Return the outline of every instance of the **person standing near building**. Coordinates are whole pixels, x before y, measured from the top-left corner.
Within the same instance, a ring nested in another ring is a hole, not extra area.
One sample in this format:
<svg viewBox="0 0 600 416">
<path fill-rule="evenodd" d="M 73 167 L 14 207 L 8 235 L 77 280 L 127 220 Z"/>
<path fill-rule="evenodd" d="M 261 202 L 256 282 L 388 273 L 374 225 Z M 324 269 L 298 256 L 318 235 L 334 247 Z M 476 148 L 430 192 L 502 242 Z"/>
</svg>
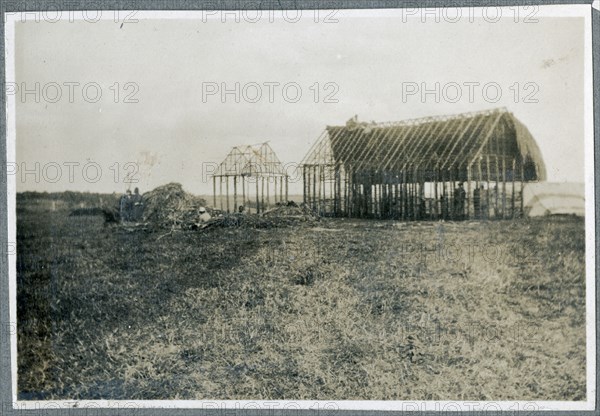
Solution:
<svg viewBox="0 0 600 416">
<path fill-rule="evenodd" d="M 136 187 L 134 190 L 134 194 L 131 198 L 132 206 L 132 221 L 138 222 L 142 220 L 143 216 L 143 197 L 139 192 L 139 188 Z"/>
<path fill-rule="evenodd" d="M 121 222 L 127 222 L 131 221 L 132 199 L 131 191 L 127 190 L 125 194 L 121 197 L 119 205 L 119 213 Z"/>
<path fill-rule="evenodd" d="M 489 215 L 489 197 L 488 192 L 482 182 L 480 186 L 480 202 L 481 218 L 484 219 L 488 219 Z"/>
<path fill-rule="evenodd" d="M 454 195 L 454 219 L 464 219 L 464 213 L 466 194 L 463 183 L 464 182 L 460 182 L 455 190 Z"/>
<path fill-rule="evenodd" d="M 481 204 L 480 206 L 481 198 L 481 188 L 476 186 L 473 192 L 473 203 L 475 218 L 479 219 L 480 217 L 481 219 Z"/>
<path fill-rule="evenodd" d="M 498 199 L 499 199 L 498 187 L 499 186 L 495 185 L 492 192 L 492 199 L 494 215 L 494 219 L 500 218 L 499 217 L 499 203 Z"/>
</svg>

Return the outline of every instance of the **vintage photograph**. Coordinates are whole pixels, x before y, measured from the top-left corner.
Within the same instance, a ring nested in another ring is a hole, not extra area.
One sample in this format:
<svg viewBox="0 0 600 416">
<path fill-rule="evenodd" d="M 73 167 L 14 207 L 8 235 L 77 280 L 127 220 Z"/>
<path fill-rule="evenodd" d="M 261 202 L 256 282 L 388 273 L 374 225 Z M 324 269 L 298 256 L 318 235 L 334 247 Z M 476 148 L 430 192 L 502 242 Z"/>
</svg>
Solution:
<svg viewBox="0 0 600 416">
<path fill-rule="evenodd" d="M 14 394 L 21 401 L 264 401 L 327 404 L 323 409 L 344 409 L 344 401 L 364 402 L 419 403 L 412 411 L 433 402 L 480 403 L 474 410 L 540 410 L 595 403 L 593 132 L 590 5 L 352 10 L 259 10 L 255 4 L 243 10 L 159 11 L 55 10 L 7 14 L 7 140 L 9 219 L 15 225 L 13 267 L 15 330 Z"/>
</svg>

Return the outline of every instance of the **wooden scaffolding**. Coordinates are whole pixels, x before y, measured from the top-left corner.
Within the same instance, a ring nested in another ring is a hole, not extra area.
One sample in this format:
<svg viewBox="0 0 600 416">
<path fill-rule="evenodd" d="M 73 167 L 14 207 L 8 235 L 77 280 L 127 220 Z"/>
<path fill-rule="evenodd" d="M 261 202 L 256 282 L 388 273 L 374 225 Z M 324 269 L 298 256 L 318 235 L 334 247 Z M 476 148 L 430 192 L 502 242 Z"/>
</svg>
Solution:
<svg viewBox="0 0 600 416">
<path fill-rule="evenodd" d="M 219 166 L 213 177 L 213 206 L 224 212 L 238 211 L 242 205 L 247 212 L 263 212 L 270 206 L 275 203 L 287 201 L 288 197 L 288 176 L 282 164 L 269 144 L 266 142 L 255 145 L 235 146 Z"/>
<path fill-rule="evenodd" d="M 444 219 L 456 220 L 477 218 L 482 219 L 516 218 L 523 215 L 523 202 L 522 193 L 525 182 L 545 180 L 546 174 L 540 150 L 526 127 L 509 112 L 503 108 L 494 110 L 448 116 L 432 117 L 388 123 L 359 123 L 355 117 L 342 126 L 328 126 L 301 163 L 304 185 L 304 202 L 322 215 L 370 218 L 389 218 L 409 220 Z"/>
</svg>

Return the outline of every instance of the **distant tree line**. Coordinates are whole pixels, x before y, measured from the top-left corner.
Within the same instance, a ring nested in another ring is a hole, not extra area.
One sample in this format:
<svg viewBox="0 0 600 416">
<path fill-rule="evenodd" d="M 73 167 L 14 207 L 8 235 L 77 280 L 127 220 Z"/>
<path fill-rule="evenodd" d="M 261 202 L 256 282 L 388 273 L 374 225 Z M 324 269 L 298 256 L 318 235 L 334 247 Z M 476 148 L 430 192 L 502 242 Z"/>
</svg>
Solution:
<svg viewBox="0 0 600 416">
<path fill-rule="evenodd" d="M 54 201 L 61 202 L 71 208 L 79 207 L 83 206 L 88 207 L 115 206 L 118 202 L 120 195 L 116 193 L 109 194 L 71 191 L 57 192 L 42 192 L 28 191 L 17 193 L 17 204 L 21 205 L 34 204 L 43 201 Z"/>
</svg>

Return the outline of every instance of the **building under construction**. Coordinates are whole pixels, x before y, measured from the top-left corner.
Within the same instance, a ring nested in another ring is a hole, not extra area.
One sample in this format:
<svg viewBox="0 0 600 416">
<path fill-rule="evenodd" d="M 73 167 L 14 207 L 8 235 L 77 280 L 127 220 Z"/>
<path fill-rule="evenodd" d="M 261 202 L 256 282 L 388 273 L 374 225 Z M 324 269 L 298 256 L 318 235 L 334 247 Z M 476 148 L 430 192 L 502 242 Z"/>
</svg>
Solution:
<svg viewBox="0 0 600 416">
<path fill-rule="evenodd" d="M 546 173 L 540 150 L 527 128 L 506 109 L 495 110 L 447 116 L 431 117 L 387 123 L 359 123 L 355 117 L 342 126 L 328 126 L 301 163 L 304 185 L 304 202 L 322 215 L 370 218 L 389 218 L 411 220 L 440 219 L 458 220 L 476 218 L 512 218 L 521 216 L 523 212 L 522 190 L 525 182 L 545 180 Z"/>
<path fill-rule="evenodd" d="M 254 145 L 237 146 L 233 148 L 219 166 L 213 177 L 213 206 L 227 212 L 237 211 L 241 205 L 249 212 L 264 212 L 273 203 L 287 201 L 288 195 L 288 177 L 282 164 L 267 142 Z"/>
</svg>

